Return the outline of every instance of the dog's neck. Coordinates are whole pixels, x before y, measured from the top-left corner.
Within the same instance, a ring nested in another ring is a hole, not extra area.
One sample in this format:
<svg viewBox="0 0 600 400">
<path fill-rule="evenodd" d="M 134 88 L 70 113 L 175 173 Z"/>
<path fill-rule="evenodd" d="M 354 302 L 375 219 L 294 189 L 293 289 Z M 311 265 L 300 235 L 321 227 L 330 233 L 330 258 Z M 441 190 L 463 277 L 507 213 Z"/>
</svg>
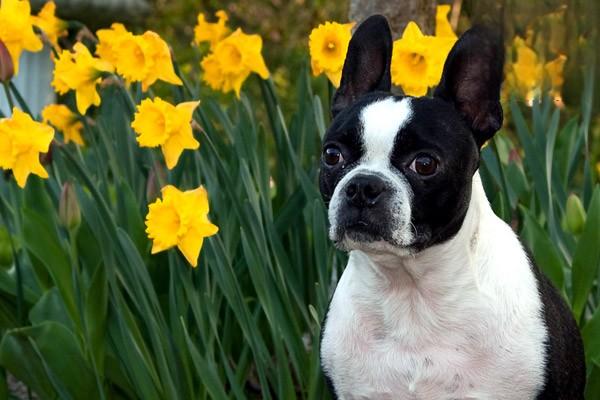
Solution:
<svg viewBox="0 0 600 400">
<path fill-rule="evenodd" d="M 472 196 L 466 216 L 458 233 L 448 241 L 431 247 L 413 255 L 402 256 L 387 254 L 367 254 L 361 251 L 351 251 L 349 263 L 353 267 L 352 278 L 362 289 L 357 292 L 365 294 L 358 301 L 381 312 L 380 319 L 389 330 L 406 338 L 417 337 L 413 335 L 401 335 L 406 327 L 396 325 L 396 321 L 404 323 L 414 319 L 411 330 L 418 326 L 422 327 L 424 332 L 452 323 L 448 318 L 461 310 L 466 314 L 472 312 L 474 316 L 477 310 L 471 310 L 470 299 L 479 295 L 480 291 L 479 282 L 482 274 L 486 274 L 486 261 L 490 247 L 480 236 L 480 232 L 490 218 L 496 218 L 488 202 L 477 172 L 473 180 Z M 388 304 L 397 304 L 402 306 L 390 308 Z M 423 316 L 428 316 L 426 321 L 419 321 Z"/>
</svg>

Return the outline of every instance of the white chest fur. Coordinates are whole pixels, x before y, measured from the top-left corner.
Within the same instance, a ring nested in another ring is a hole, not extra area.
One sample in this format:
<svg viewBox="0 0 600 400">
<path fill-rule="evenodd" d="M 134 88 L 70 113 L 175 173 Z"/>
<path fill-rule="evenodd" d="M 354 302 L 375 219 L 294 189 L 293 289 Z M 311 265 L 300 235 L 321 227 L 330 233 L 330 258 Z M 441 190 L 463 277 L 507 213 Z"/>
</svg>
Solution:
<svg viewBox="0 0 600 400">
<path fill-rule="evenodd" d="M 321 348 L 323 367 L 332 380 L 338 396 L 343 400 L 358 399 L 533 399 L 543 383 L 544 365 L 544 344 L 546 337 L 537 285 L 522 247 L 510 228 L 495 216 L 489 206 L 477 174 L 474 180 L 471 204 L 461 230 L 454 238 L 411 257 L 400 258 L 392 255 L 368 255 L 359 251 L 351 252 L 349 262 L 335 292 L 326 321 Z"/>
</svg>

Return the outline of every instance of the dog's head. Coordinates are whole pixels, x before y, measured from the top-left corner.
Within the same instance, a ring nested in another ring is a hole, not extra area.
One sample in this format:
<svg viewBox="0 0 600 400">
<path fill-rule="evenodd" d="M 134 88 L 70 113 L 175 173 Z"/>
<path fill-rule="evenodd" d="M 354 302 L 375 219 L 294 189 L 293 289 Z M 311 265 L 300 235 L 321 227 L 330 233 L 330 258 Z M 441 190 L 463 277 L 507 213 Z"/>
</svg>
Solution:
<svg viewBox="0 0 600 400">
<path fill-rule="evenodd" d="M 499 99 L 503 65 L 503 46 L 500 38 L 483 28 L 472 28 L 458 40 L 446 60 L 441 81 L 432 98 L 422 97 L 395 96 L 390 93 L 391 85 L 390 67 L 392 51 L 392 39 L 388 23 L 383 16 L 372 16 L 360 25 L 351 39 L 343 69 L 341 84 L 334 97 L 332 107 L 333 121 L 326 134 L 323 144 L 320 178 L 320 190 L 325 201 L 329 206 L 330 238 L 343 250 L 359 249 L 368 252 L 389 252 L 393 254 L 411 254 L 451 238 L 460 228 L 470 204 L 472 178 L 478 167 L 481 147 L 502 126 L 502 111 Z"/>
</svg>

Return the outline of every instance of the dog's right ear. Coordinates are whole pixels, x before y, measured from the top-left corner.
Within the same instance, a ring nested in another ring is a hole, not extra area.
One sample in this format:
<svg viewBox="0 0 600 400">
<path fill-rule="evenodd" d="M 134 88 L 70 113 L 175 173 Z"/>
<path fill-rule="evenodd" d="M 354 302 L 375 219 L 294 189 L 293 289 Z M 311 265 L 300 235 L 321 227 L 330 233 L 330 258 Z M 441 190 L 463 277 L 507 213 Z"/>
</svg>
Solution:
<svg viewBox="0 0 600 400">
<path fill-rule="evenodd" d="M 390 29 L 386 18 L 380 15 L 374 15 L 362 22 L 355 32 L 350 41 L 342 72 L 341 83 L 333 98 L 331 111 L 333 116 L 349 106 L 363 94 L 374 91 L 391 91 L 391 79 L 390 68 L 393 43 Z"/>
</svg>

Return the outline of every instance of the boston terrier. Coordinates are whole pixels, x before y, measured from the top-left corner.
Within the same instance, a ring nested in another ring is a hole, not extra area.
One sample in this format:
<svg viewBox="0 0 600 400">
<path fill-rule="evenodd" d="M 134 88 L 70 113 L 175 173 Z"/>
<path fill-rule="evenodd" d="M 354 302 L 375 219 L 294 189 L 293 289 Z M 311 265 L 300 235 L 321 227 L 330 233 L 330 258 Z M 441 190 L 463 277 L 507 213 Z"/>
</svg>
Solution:
<svg viewBox="0 0 600 400">
<path fill-rule="evenodd" d="M 392 37 L 385 17 L 373 15 L 359 26 L 349 44 L 340 86 L 332 100 L 333 121 L 324 138 L 319 187 L 328 209 L 329 235 L 337 247 L 349 253 L 349 260 L 333 296 L 323 326 L 321 348 L 322 367 L 335 399 L 555 399 L 576 400 L 584 398 L 585 366 L 581 336 L 566 303 L 548 280 L 541 274 L 511 228 L 494 214 L 486 197 L 478 171 L 481 147 L 501 127 L 503 116 L 499 98 L 504 58 L 502 39 L 484 27 L 471 28 L 458 40 L 446 60 L 441 81 L 432 98 L 391 95 Z"/>
</svg>

